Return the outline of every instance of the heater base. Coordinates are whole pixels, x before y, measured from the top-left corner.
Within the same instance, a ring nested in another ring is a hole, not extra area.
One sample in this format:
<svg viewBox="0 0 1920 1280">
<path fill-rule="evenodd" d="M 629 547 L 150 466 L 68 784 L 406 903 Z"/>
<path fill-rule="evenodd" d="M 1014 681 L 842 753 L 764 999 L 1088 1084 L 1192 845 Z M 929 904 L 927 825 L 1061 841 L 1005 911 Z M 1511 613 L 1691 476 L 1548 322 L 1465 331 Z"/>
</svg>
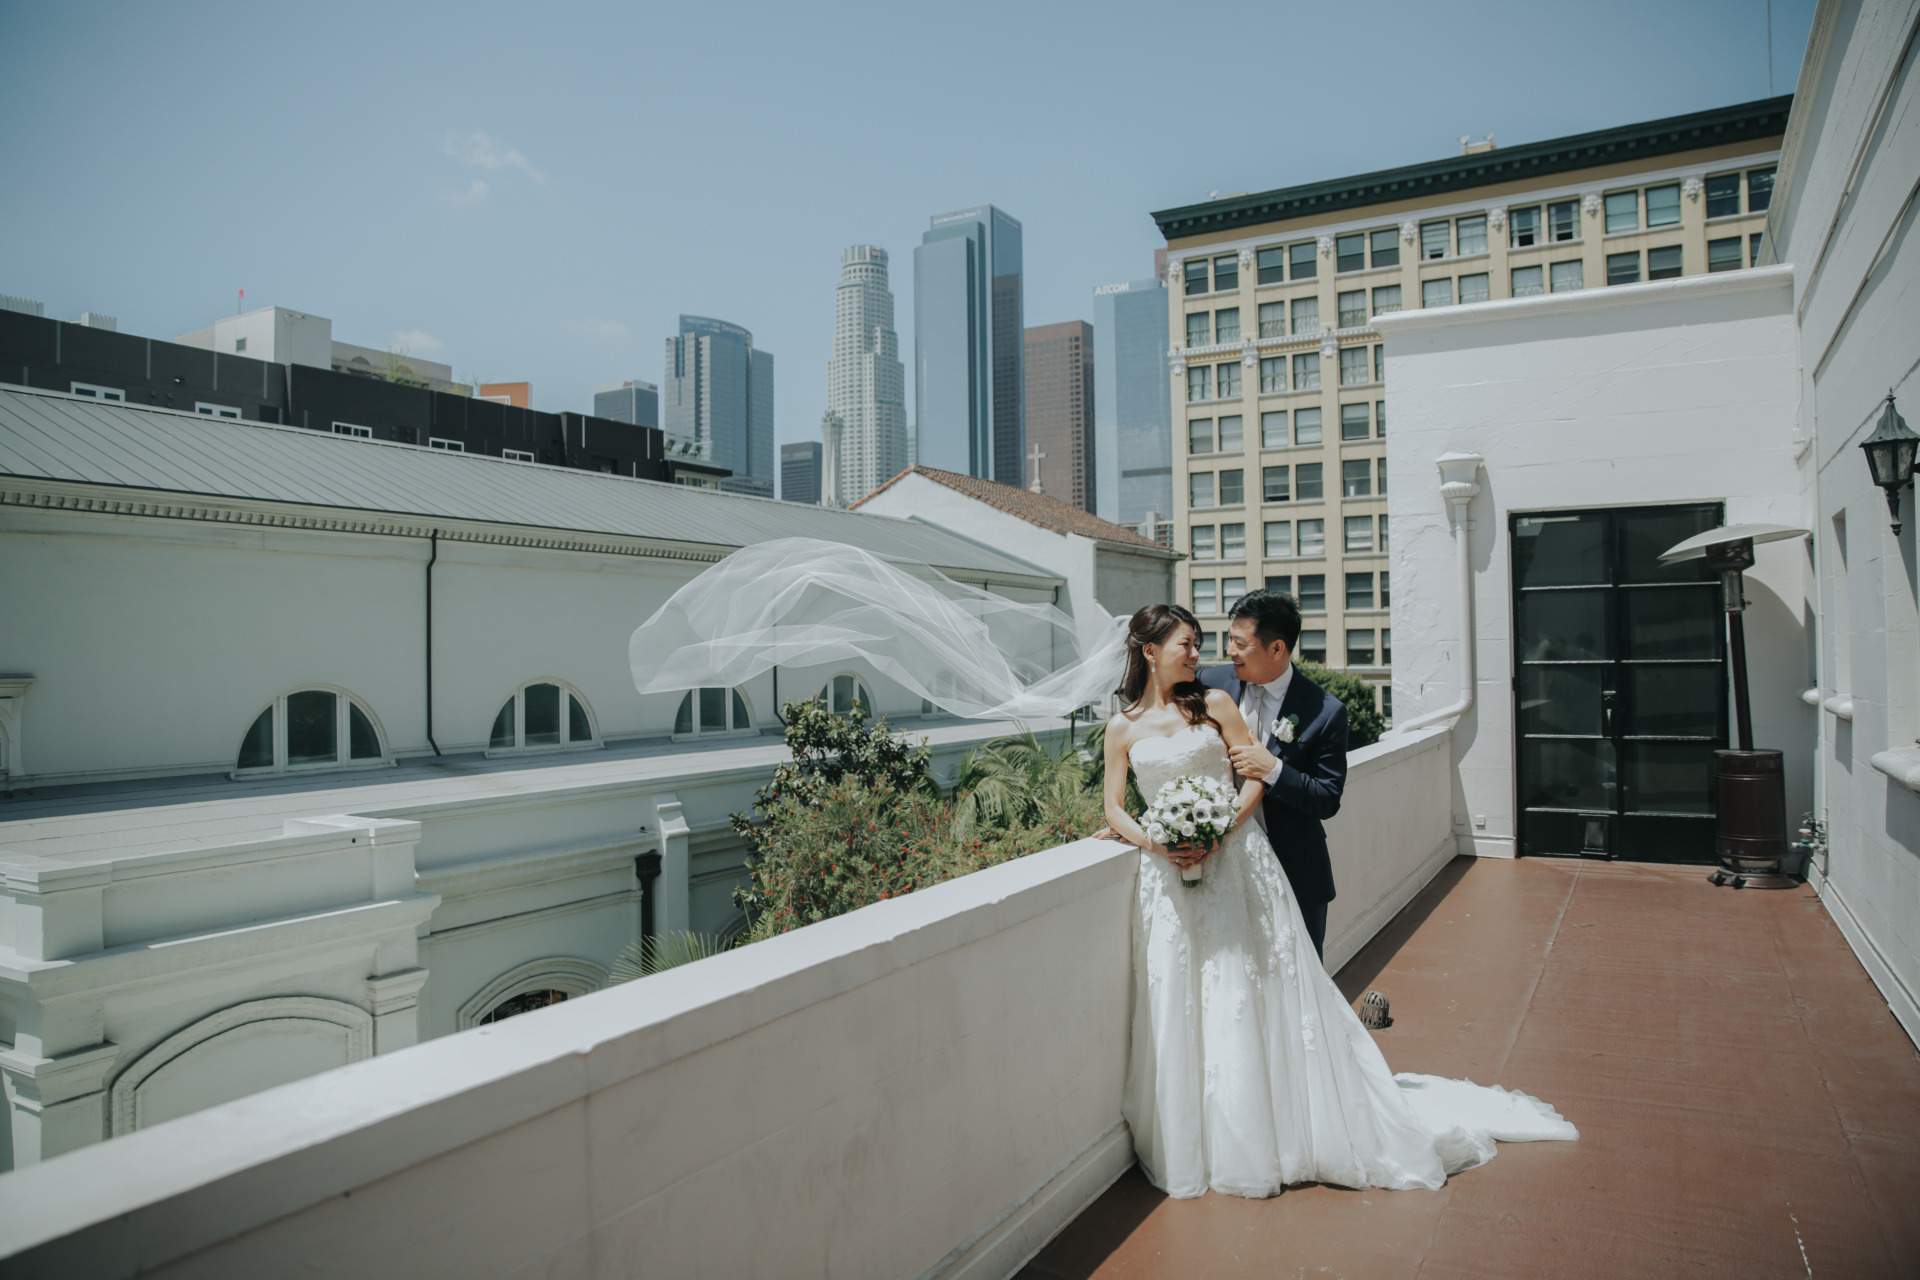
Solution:
<svg viewBox="0 0 1920 1280">
<path fill-rule="evenodd" d="M 1787 889 L 1797 887 L 1801 882 L 1793 877 L 1773 871 L 1763 871 L 1747 872 L 1722 869 L 1717 870 L 1708 877 L 1709 882 L 1718 886 L 1730 886 L 1736 889 L 1746 888 L 1759 889 Z"/>
</svg>

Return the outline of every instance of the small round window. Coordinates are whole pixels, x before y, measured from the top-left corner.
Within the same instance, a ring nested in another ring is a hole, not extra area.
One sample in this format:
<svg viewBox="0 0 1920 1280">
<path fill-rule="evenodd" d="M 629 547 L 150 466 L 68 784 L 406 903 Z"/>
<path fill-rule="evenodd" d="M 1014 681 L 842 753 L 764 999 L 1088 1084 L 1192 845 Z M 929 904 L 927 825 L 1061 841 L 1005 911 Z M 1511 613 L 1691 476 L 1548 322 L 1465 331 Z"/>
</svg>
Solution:
<svg viewBox="0 0 1920 1280">
<path fill-rule="evenodd" d="M 584 703 L 576 693 L 558 683 L 542 681 L 525 685 L 503 704 L 496 716 L 489 737 L 489 750 L 593 745 L 597 740 L 591 718 Z"/>
<path fill-rule="evenodd" d="M 243 737 L 236 768 L 246 772 L 273 771 L 353 764 L 377 764 L 388 758 L 384 743 L 371 715 L 355 698 L 330 689 L 304 689 L 281 696 L 259 714 Z"/>
</svg>

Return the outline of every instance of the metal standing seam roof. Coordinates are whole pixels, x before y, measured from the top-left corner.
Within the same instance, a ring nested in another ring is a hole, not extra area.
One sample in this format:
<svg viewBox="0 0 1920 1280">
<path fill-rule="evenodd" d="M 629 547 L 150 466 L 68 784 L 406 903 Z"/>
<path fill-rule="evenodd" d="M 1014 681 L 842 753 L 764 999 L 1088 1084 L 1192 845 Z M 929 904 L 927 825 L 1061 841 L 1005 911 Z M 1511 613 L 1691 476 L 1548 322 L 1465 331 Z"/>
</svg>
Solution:
<svg viewBox="0 0 1920 1280">
<path fill-rule="evenodd" d="M 122 404 L 37 389 L 0 386 L 0 475 L 216 498 L 647 539 L 731 549 L 781 537 L 810 537 L 852 545 L 879 555 L 951 570 L 1004 574 L 1056 583 L 1058 575 L 925 523 L 566 468 L 336 435 L 317 431 Z"/>
</svg>

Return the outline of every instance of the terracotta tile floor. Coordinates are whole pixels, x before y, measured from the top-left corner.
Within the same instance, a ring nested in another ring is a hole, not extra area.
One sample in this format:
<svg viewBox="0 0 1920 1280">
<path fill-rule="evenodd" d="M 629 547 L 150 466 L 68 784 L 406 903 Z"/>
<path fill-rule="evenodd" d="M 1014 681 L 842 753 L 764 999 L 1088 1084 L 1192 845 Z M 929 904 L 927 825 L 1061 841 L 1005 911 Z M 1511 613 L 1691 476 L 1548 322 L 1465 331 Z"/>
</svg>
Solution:
<svg viewBox="0 0 1920 1280">
<path fill-rule="evenodd" d="M 1131 1170 L 1021 1271 L 1022 1280 L 1202 1277 L 1820 1277 L 1920 1277 L 1920 1059 L 1811 890 L 1716 890 L 1699 867 L 1459 859 L 1338 977 L 1350 1000 L 1372 986 L 1391 996 L 1394 1025 L 1376 1035 L 1392 1066 L 1520 1088 L 1551 1101 L 1582 1130 L 1579 1143 L 1503 1144 L 1497 1159 L 1435 1191 L 1366 1193 L 1310 1184 L 1263 1202 L 1218 1195 L 1169 1201 Z"/>
</svg>

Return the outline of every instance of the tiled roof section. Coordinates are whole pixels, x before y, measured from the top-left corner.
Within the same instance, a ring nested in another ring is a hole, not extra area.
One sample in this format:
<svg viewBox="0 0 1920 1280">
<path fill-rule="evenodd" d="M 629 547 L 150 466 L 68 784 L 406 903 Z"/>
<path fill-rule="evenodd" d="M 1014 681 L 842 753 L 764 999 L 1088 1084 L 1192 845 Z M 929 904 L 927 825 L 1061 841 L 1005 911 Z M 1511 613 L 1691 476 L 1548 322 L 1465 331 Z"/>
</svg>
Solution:
<svg viewBox="0 0 1920 1280">
<path fill-rule="evenodd" d="M 1445 196 L 1464 190 L 1718 146 L 1783 136 L 1793 96 L 1787 95 L 1766 100 L 1419 164 L 1164 210 L 1151 214 L 1168 240 L 1335 213 L 1371 205 Z"/>
<path fill-rule="evenodd" d="M 1069 533 L 1109 543 L 1150 548 L 1164 553 L 1166 549 L 1140 535 L 1133 529 L 1109 522 L 1057 498 L 967 475 L 917 465 L 899 474 L 852 506 L 856 509 L 875 494 L 882 492 L 909 474 L 918 474 L 1035 525 L 1061 533 Z"/>
<path fill-rule="evenodd" d="M 177 411 L 105 402 L 64 393 L 0 386 L 0 481 L 13 477 L 351 512 L 518 527 L 533 538 L 541 531 L 644 539 L 663 545 L 704 545 L 718 554 L 764 540 L 799 536 L 844 543 L 884 556 L 927 564 L 951 574 L 981 572 L 1051 579 L 1045 570 L 931 524 L 593 472 L 323 433 L 299 427 L 227 420 Z"/>
</svg>

